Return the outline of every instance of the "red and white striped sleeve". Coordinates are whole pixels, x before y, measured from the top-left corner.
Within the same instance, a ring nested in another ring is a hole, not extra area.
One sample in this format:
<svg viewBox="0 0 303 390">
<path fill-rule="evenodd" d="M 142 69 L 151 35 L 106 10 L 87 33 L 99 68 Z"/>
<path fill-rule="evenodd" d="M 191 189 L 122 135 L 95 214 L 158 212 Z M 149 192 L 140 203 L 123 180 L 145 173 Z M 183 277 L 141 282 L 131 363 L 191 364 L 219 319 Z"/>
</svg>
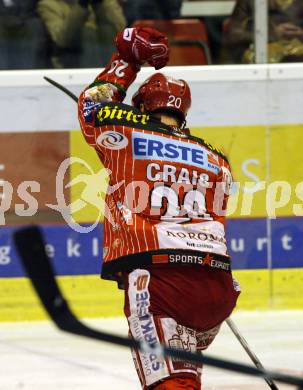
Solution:
<svg viewBox="0 0 303 390">
<path fill-rule="evenodd" d="M 78 102 L 78 115 L 81 128 L 86 141 L 93 147 L 95 144 L 94 116 L 95 111 L 102 107 L 103 103 L 114 102 L 121 102 L 124 100 L 128 87 L 131 85 L 140 69 L 139 65 L 133 63 L 129 63 L 123 60 L 118 53 L 114 53 L 105 69 L 96 77 L 93 83 L 88 86 L 80 95 Z"/>
</svg>

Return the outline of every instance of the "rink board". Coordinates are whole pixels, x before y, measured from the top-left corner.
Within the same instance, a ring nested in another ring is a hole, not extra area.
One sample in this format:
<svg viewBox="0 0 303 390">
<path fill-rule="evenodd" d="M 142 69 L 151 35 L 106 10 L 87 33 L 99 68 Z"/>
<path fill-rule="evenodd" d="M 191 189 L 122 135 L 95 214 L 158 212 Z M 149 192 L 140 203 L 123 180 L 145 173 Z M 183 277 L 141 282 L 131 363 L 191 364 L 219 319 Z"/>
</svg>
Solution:
<svg viewBox="0 0 303 390">
<path fill-rule="evenodd" d="M 266 270 L 247 270 L 235 271 L 234 274 L 244 289 L 239 298 L 237 309 L 251 310 L 260 309 L 303 309 L 303 269 L 278 269 L 270 272 Z M 61 288 L 66 295 L 75 313 L 82 317 L 110 317 L 123 315 L 123 292 L 116 287 L 116 283 L 102 280 L 96 275 L 78 276 L 59 276 L 57 279 Z M 24 278 L 1 279 L 0 288 L 0 321 L 41 320 L 48 316 L 41 307 L 28 279 Z M 274 290 L 274 299 L 271 293 L 271 283 Z"/>
<path fill-rule="evenodd" d="M 270 221 L 271 227 L 271 265 L 268 261 L 267 220 L 263 218 L 228 219 L 227 224 L 227 232 L 228 250 L 232 260 L 232 268 L 236 270 L 277 269 L 298 268 L 302 267 L 302 260 L 303 244 L 302 240 L 303 232 L 303 218 L 281 217 Z M 49 255 L 57 275 L 83 275 L 100 274 L 102 262 L 103 244 L 103 224 L 99 224 L 95 229 L 86 234 L 74 231 L 71 226 L 55 224 L 39 224 L 45 238 L 46 249 Z M 1 228 L 0 243 L 0 277 L 5 278 L 26 276 L 13 242 L 13 233 L 21 227 L 5 227 Z M 78 225 L 78 227 L 88 228 L 90 225 Z M 286 235 L 289 238 L 285 241 Z"/>
<path fill-rule="evenodd" d="M 243 291 L 239 300 L 238 309 L 303 309 L 303 283 L 302 252 L 303 218 L 276 218 L 271 221 L 273 251 L 272 270 L 267 269 L 268 262 L 267 247 L 264 243 L 266 236 L 266 218 L 236 219 L 229 219 L 227 228 L 228 236 L 228 242 L 232 244 L 229 249 L 232 256 L 234 272 L 240 283 Z M 113 316 L 122 314 L 123 297 L 122 292 L 117 289 L 116 283 L 102 280 L 99 275 L 101 267 L 103 224 L 87 234 L 76 233 L 70 226 L 53 224 L 42 226 L 46 244 L 51 250 L 51 261 L 60 284 L 70 300 L 73 308 L 78 315 L 86 317 Z M 2 229 L 0 240 L 0 248 L 8 253 L 5 264 L 3 254 L 0 269 L 1 277 L 0 290 L 0 321 L 44 318 L 44 314 L 33 293 L 12 241 L 13 231 L 19 227 L 7 227 Z M 291 250 L 283 248 L 283 238 L 287 234 L 291 239 Z"/>
</svg>

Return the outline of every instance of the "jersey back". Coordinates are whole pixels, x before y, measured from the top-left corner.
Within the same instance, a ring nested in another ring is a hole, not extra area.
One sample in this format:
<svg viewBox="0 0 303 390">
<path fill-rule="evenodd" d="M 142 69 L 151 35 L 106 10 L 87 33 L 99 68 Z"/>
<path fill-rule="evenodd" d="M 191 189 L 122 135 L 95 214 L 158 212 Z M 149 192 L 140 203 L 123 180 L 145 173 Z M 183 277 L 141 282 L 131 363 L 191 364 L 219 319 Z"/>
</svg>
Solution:
<svg viewBox="0 0 303 390">
<path fill-rule="evenodd" d="M 80 105 L 80 121 L 83 133 L 88 143 L 94 147 L 104 166 L 111 171 L 109 191 L 106 196 L 106 208 L 104 227 L 103 277 L 110 277 L 124 269 L 151 263 L 204 263 L 208 254 L 216 254 L 218 269 L 227 266 L 223 259 L 228 259 L 224 223 L 228 193 L 232 180 L 228 162 L 223 154 L 199 138 L 184 134 L 176 129 L 164 125 L 153 117 L 143 113 L 133 107 L 117 102 L 100 103 L 97 110 L 92 110 L 92 106 L 84 101 Z"/>
</svg>

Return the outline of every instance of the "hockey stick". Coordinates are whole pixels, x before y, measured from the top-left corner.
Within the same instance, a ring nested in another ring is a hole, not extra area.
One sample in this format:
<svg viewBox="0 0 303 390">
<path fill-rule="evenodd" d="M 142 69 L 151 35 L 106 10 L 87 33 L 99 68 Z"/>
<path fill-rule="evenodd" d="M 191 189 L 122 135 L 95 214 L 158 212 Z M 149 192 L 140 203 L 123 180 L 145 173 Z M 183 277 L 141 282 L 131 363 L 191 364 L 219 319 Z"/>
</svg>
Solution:
<svg viewBox="0 0 303 390">
<path fill-rule="evenodd" d="M 255 354 L 250 348 L 247 342 L 244 338 L 240 333 L 235 324 L 231 319 L 232 318 L 229 318 L 225 321 L 229 327 L 244 349 L 252 361 L 258 369 L 264 370 L 264 368 L 261 362 Z M 269 386 L 272 390 L 279 390 L 275 383 L 274 384 L 273 380 L 265 376 L 264 375 L 264 379 Z"/>
<path fill-rule="evenodd" d="M 69 96 L 70 96 L 77 104 L 78 100 L 77 96 L 65 87 L 52 79 L 48 77 L 44 76 L 43 78 L 48 82 Z"/>
<path fill-rule="evenodd" d="M 159 345 L 155 347 L 150 346 L 147 342 L 134 340 L 95 330 L 80 322 L 71 311 L 56 282 L 50 260 L 47 255 L 45 249 L 45 243 L 39 228 L 35 227 L 29 227 L 20 230 L 14 233 L 14 241 L 25 269 L 43 305 L 54 322 L 60 329 L 70 333 L 106 342 L 138 349 L 146 353 L 151 353 L 159 355 L 170 356 L 174 358 L 207 365 L 244 374 L 275 379 L 280 382 L 303 387 L 303 378 L 272 372 L 267 372 L 263 369 L 259 369 L 242 364 L 204 356 L 198 353 L 192 353 Z"/>
</svg>

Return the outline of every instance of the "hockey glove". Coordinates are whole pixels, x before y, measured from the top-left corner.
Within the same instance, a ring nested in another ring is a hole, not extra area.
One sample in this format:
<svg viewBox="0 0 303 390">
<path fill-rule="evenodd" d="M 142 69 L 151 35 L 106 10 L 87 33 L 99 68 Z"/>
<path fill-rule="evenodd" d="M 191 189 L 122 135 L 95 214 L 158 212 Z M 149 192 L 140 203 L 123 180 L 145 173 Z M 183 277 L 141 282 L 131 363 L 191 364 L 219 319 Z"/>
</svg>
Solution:
<svg viewBox="0 0 303 390">
<path fill-rule="evenodd" d="M 169 59 L 169 53 L 168 40 L 166 36 L 153 28 L 143 28 L 127 28 L 116 35 L 115 42 L 117 49 L 121 56 L 125 61 L 134 63 L 140 65 L 147 63 L 152 66 L 157 70 L 165 66 Z"/>
</svg>

